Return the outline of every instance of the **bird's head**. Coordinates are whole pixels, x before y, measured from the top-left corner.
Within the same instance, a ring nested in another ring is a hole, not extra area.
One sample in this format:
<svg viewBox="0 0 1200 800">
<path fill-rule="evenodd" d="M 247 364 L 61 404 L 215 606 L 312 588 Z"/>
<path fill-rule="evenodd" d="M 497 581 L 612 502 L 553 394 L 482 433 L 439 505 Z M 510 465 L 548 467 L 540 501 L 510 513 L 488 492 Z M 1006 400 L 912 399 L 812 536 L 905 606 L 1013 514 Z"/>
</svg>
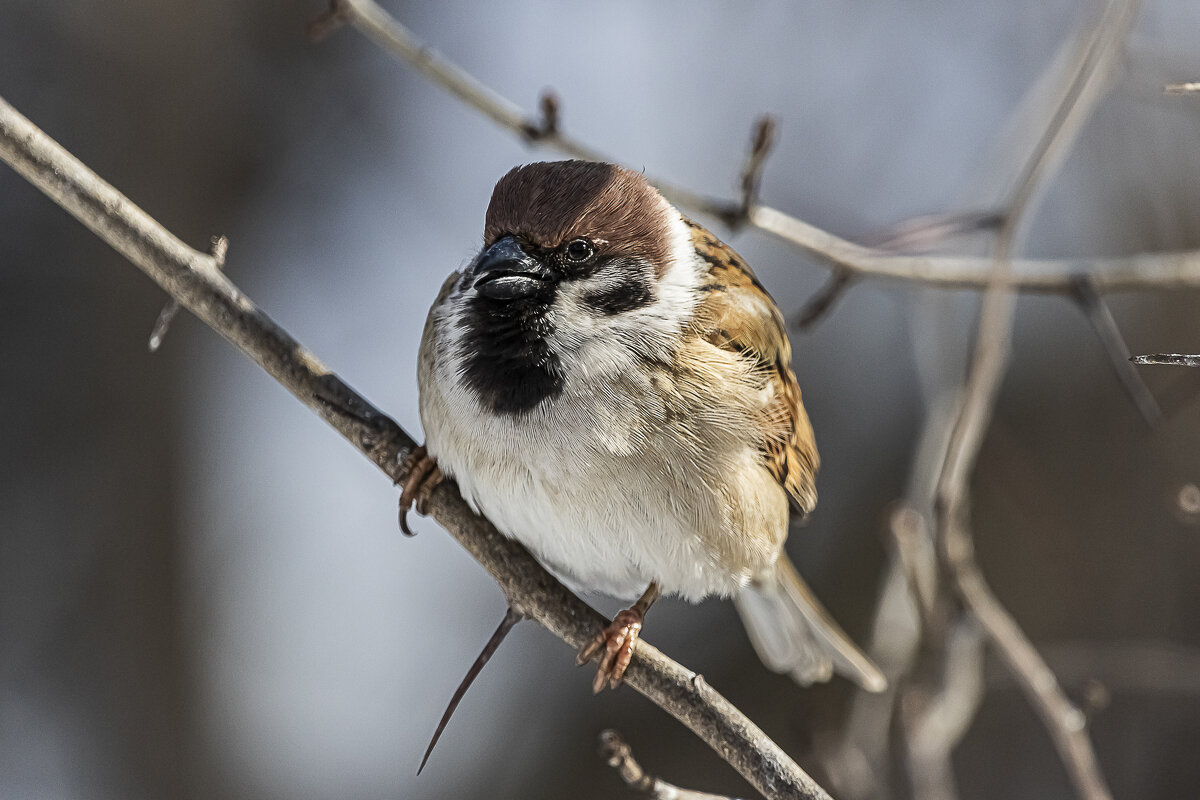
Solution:
<svg viewBox="0 0 1200 800">
<path fill-rule="evenodd" d="M 484 404 L 498 411 L 525 412 L 560 393 L 570 380 L 594 378 L 628 369 L 637 358 L 668 358 L 696 304 L 697 269 L 687 227 L 678 212 L 639 174 L 611 164 L 577 161 L 532 163 L 512 170 L 496 184 L 486 216 L 483 247 L 462 275 L 455 300 L 462 378 Z"/>
</svg>

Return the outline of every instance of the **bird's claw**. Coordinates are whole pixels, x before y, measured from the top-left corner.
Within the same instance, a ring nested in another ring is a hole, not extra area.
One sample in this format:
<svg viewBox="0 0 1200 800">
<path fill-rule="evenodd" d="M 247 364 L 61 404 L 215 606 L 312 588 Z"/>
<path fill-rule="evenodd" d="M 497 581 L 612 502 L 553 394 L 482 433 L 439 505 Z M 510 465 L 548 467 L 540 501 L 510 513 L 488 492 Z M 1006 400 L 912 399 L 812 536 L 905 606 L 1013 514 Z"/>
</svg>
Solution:
<svg viewBox="0 0 1200 800">
<path fill-rule="evenodd" d="M 600 664 L 592 684 L 593 692 L 598 694 L 606 685 L 613 690 L 621 684 L 625 672 L 630 663 L 635 645 L 639 637 L 644 615 L 638 609 L 627 609 L 618 613 L 611 623 L 580 649 L 576 661 L 581 666 L 600 654 Z"/>
<path fill-rule="evenodd" d="M 432 493 L 443 480 L 444 476 L 434 459 L 428 455 L 426 448 L 423 444 L 414 449 L 405 460 L 401 468 L 400 477 L 397 483 L 403 485 L 399 502 L 399 526 L 406 536 L 414 536 L 407 523 L 407 513 L 413 507 L 419 514 L 426 515 L 428 501 Z"/>
</svg>

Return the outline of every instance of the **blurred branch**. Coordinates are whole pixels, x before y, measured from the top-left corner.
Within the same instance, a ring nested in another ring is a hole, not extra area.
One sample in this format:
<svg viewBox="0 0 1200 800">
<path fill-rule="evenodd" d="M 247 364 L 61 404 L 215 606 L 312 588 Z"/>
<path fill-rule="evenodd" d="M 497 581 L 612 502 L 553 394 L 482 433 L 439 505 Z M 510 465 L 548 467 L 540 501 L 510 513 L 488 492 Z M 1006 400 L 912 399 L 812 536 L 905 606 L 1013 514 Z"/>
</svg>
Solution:
<svg viewBox="0 0 1200 800">
<path fill-rule="evenodd" d="M 1008 280 L 1013 268 L 1012 258 L 1025 215 L 1038 197 L 1048 176 L 1059 166 L 1088 117 L 1109 86 L 1122 45 L 1135 18 L 1139 3 L 1110 1 L 1077 52 L 1071 76 L 1017 184 L 998 236 L 994 263 L 980 312 L 976 342 L 959 415 L 954 426 L 938 483 L 935 504 L 939 550 L 949 580 L 1042 719 L 1080 797 L 1090 800 L 1111 799 L 1087 734 L 1085 716 L 1065 697 L 1054 675 L 1012 617 L 993 594 L 975 560 L 969 525 L 969 479 L 987 430 L 1009 354 L 1015 297 Z"/>
<path fill-rule="evenodd" d="M 853 276 L 850 271 L 842 268 L 835 268 L 824 286 L 806 302 L 804 306 L 792 316 L 790 323 L 792 327 L 798 330 L 806 330 L 814 325 L 828 314 L 853 283 Z"/>
<path fill-rule="evenodd" d="M 364 454 L 394 482 L 402 480 L 401 465 L 416 443 L 393 421 L 360 396 L 258 308 L 221 272 L 219 258 L 190 248 L 0 99 L 0 158 L 159 284 L 169 295 L 248 356 Z M 751 721 L 704 681 L 641 640 L 624 681 L 691 729 L 768 798 L 828 798 L 827 794 Z M 576 650 L 608 621 L 560 584 L 520 546 L 466 506 L 453 482 L 446 481 L 431 496 L 428 511 L 496 580 L 513 610 L 533 618 Z"/>
<path fill-rule="evenodd" d="M 615 730 L 604 730 L 600 736 L 600 755 L 608 765 L 616 770 L 624 782 L 633 790 L 656 800 L 735 800 L 730 797 L 680 788 L 646 773 L 634 758 L 630 747 Z"/>
<path fill-rule="evenodd" d="M 1148 425 L 1152 427 L 1162 421 L 1162 412 L 1152 392 L 1131 363 L 1130 350 L 1108 305 L 1097 291 L 1088 275 L 1080 275 L 1073 285 L 1074 298 L 1088 319 L 1101 344 L 1120 383 Z"/>
<path fill-rule="evenodd" d="M 1081 687 L 1097 680 L 1114 694 L 1137 694 L 1158 695 L 1182 699 L 1200 697 L 1200 649 L 1168 642 L 1134 640 L 1099 643 L 1084 641 L 1050 643 L 1042 646 L 1043 655 L 1065 685 Z M 995 688 L 1010 682 L 1011 676 L 989 669 L 987 676 L 989 688 Z"/>
<path fill-rule="evenodd" d="M 744 204 L 749 169 L 743 172 L 743 202 L 716 199 L 652 177 L 651 181 L 673 204 L 738 225 L 742 223 L 787 242 L 828 267 L 843 270 L 855 277 L 890 280 L 948 289 L 982 290 L 993 283 L 1018 292 L 1069 294 L 1073 276 L 1084 270 L 1094 273 L 1095 289 L 1104 292 L 1156 289 L 1200 288 L 1200 250 L 1142 254 L 1111 258 L 1017 260 L 1001 275 L 991 274 L 992 259 L 971 256 L 907 255 L 857 245 L 775 208 L 758 203 L 756 197 Z M 559 104 L 554 105 L 553 126 L 545 126 L 546 114 L 540 119 L 527 117 L 524 110 L 421 41 L 372 0 L 331 0 L 330 10 L 309 26 L 310 37 L 321 38 L 343 23 L 351 25 L 376 44 L 420 72 L 424 77 L 527 141 L 546 146 L 572 158 L 596 161 L 615 160 L 565 133 L 559 128 Z"/>
<path fill-rule="evenodd" d="M 979 627 L 971 618 L 961 617 L 952 624 L 947 636 L 946 653 L 935 692 L 907 691 L 900 695 L 900 723 L 905 734 L 903 744 L 908 762 L 912 796 L 921 800 L 955 800 L 957 794 L 952 765 L 953 750 L 966 733 L 975 717 L 983 698 L 983 651 Z"/>
</svg>

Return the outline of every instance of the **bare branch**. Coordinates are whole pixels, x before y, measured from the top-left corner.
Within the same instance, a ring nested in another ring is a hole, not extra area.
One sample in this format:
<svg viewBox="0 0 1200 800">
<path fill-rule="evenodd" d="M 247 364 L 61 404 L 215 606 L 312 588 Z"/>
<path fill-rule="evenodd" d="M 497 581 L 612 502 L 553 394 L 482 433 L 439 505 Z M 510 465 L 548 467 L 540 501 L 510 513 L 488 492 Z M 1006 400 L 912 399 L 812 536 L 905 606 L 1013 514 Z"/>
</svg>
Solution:
<svg viewBox="0 0 1200 800">
<path fill-rule="evenodd" d="M 827 267 L 844 269 L 857 277 L 912 283 L 945 289 L 980 290 L 994 282 L 1017 292 L 1068 294 L 1071 278 L 1085 268 L 1093 273 L 1097 290 L 1103 292 L 1200 287 L 1200 250 L 1142 254 L 1112 258 L 1012 260 L 1012 269 L 1001 276 L 991 275 L 992 259 L 967 256 L 907 255 L 857 245 L 774 208 L 755 202 L 745 211 L 744 224 L 785 241 Z M 516 105 L 416 38 L 413 33 L 385 12 L 374 0 L 332 0 L 332 11 L 314 23 L 321 33 L 330 31 L 329 19 L 345 20 L 372 41 L 502 127 L 529 141 L 529 130 L 538 130 L 540 121 L 529 117 Z M 741 219 L 739 203 L 709 197 L 651 176 L 650 180 L 670 201 L 683 208 L 723 220 Z M 616 160 L 557 129 L 550 135 L 532 137 L 532 141 L 573 158 L 597 161 Z"/>
<path fill-rule="evenodd" d="M 730 797 L 680 788 L 661 779 L 647 774 L 634 758 L 630 747 L 616 731 L 610 729 L 602 732 L 600 736 L 600 755 L 608 765 L 616 770 L 624 782 L 633 790 L 656 800 L 736 800 Z"/>
<path fill-rule="evenodd" d="M 1025 165 L 998 236 L 994 265 L 982 303 L 972 364 L 938 484 L 935 507 L 941 555 L 948 577 L 1043 721 L 1079 795 L 1088 800 L 1109 800 L 1111 796 L 1102 776 L 1085 729 L 1085 717 L 1064 695 L 1055 677 L 1015 621 L 992 594 L 974 558 L 968 519 L 969 495 L 968 481 L 988 426 L 1009 354 L 1014 296 L 1005 279 L 1013 270 L 1011 260 L 1026 211 L 1035 203 L 1048 177 L 1061 163 L 1083 125 L 1108 86 L 1124 41 L 1136 15 L 1138 2 L 1108 2 L 1094 27 L 1078 48 L 1070 78 L 1041 137 Z"/>
<path fill-rule="evenodd" d="M 144 272 L 177 301 L 247 355 L 363 453 L 394 482 L 402 478 L 401 463 L 415 449 L 415 442 L 392 420 L 359 395 L 258 308 L 220 271 L 217 258 L 190 248 L 0 99 L 0 158 Z M 698 675 L 681 666 L 641 640 L 624 681 L 690 728 L 768 798 L 828 798 L 827 794 L 764 733 Z M 522 546 L 500 534 L 490 522 L 471 511 L 451 481 L 446 481 L 431 495 L 428 512 L 494 577 L 513 609 L 536 620 L 576 650 L 608 621 L 569 591 L 537 563 Z"/>
</svg>

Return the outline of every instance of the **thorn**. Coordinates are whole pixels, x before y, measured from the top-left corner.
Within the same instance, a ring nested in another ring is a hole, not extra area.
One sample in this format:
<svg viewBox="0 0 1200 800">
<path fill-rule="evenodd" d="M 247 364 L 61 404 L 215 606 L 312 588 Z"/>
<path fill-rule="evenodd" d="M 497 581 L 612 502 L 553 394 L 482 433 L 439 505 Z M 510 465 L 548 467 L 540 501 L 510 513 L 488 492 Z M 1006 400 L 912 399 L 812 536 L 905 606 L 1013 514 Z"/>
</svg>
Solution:
<svg viewBox="0 0 1200 800">
<path fill-rule="evenodd" d="M 1119 381 L 1148 425 L 1152 427 L 1161 422 L 1162 412 L 1155 397 L 1138 372 L 1131 364 L 1129 350 L 1110 308 L 1097 291 L 1091 277 L 1085 274 L 1071 278 L 1071 294 L 1091 324 L 1107 355 Z"/>
<path fill-rule="evenodd" d="M 434 748 L 459 704 L 474 681 L 515 625 L 526 618 L 522 612 L 509 607 L 499 625 L 471 666 L 451 698 L 428 745 L 417 771 L 418 776 L 427 763 Z"/>
<path fill-rule="evenodd" d="M 180 304 L 172 297 L 167 302 L 162 309 L 153 327 L 148 343 L 149 352 L 156 353 L 161 345 L 171 323 L 180 310 Z"/>
<path fill-rule="evenodd" d="M 176 299 L 170 298 L 164 306 L 153 327 L 148 343 L 148 348 L 151 353 L 156 353 L 160 348 L 172 322 L 180 310 L 181 306 Z M 229 243 L 227 237 L 222 235 L 211 239 L 210 253 L 218 270 L 223 269 L 225 258 Z"/>
</svg>

